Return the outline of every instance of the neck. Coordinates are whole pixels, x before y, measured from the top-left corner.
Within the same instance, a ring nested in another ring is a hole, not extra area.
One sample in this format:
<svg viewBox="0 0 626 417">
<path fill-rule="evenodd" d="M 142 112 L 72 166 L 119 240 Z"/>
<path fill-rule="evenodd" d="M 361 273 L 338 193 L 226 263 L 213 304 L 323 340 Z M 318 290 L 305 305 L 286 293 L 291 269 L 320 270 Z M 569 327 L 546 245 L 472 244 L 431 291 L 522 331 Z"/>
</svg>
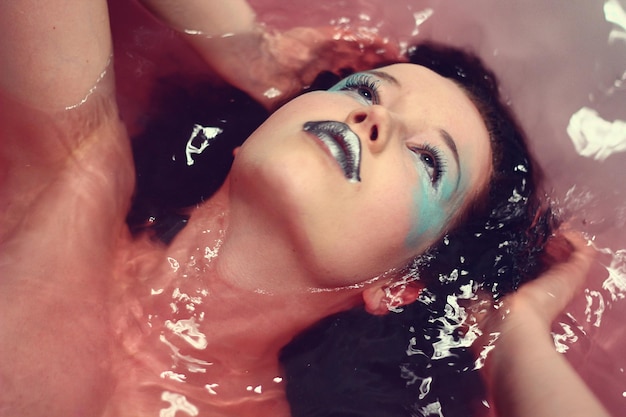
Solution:
<svg viewBox="0 0 626 417">
<path fill-rule="evenodd" d="M 164 291 L 163 309 L 174 311 L 179 320 L 195 317 L 196 324 L 202 319 L 198 329 L 200 333 L 211 336 L 205 351 L 209 353 L 211 362 L 220 362 L 232 370 L 266 369 L 269 373 L 277 371 L 277 354 L 294 336 L 326 316 L 355 306 L 361 301 L 358 290 L 315 291 L 293 284 L 302 281 L 297 257 L 291 250 L 273 242 L 271 230 L 263 230 L 263 222 L 252 222 L 256 230 L 241 230 L 238 224 L 233 224 L 228 201 L 228 190 L 225 186 L 210 200 L 193 213 L 187 226 L 169 248 L 165 274 L 170 290 Z M 190 308 L 190 300 L 196 303 Z"/>
</svg>

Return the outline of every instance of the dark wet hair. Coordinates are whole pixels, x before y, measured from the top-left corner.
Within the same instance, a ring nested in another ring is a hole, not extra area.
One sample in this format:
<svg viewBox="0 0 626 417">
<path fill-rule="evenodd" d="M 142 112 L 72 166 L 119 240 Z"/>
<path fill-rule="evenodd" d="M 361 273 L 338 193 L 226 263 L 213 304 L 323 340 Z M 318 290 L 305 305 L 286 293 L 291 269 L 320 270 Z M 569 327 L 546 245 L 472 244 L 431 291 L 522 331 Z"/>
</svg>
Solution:
<svg viewBox="0 0 626 417">
<path fill-rule="evenodd" d="M 178 75 L 160 79 L 151 97 L 151 107 L 143 116 L 146 128 L 132 140 L 137 184 L 132 206 L 126 220 L 133 234 L 147 233 L 168 244 L 185 225 L 188 218 L 187 209 L 209 198 L 223 183 L 233 163 L 233 150 L 242 144 L 269 115 L 266 109 L 246 94 L 230 86 L 217 84 L 213 81 Z M 210 144 L 205 152 L 191 155 L 194 163 L 188 163 L 186 152 L 187 143 L 191 138 L 195 125 L 217 129 L 221 132 L 211 140 L 200 133 L 190 142 L 198 149 L 206 139 Z"/>
<path fill-rule="evenodd" d="M 497 80 L 494 74 L 486 68 L 478 57 L 458 49 L 439 45 L 427 44 L 412 48 L 409 56 L 412 63 L 425 66 L 445 77 L 453 80 L 465 90 L 478 108 L 489 131 L 493 156 L 493 172 L 486 190 L 469 208 L 463 216 L 464 220 L 424 257 L 428 260 L 423 267 L 425 278 L 430 276 L 429 287 L 433 289 L 446 286 L 449 281 L 454 287 L 472 282 L 481 285 L 497 297 L 515 290 L 524 282 L 536 276 L 544 267 L 541 257 L 545 244 L 558 224 L 546 202 L 545 196 L 538 187 L 540 173 L 532 161 L 523 132 L 507 105 L 501 99 Z M 461 270 L 466 279 L 443 279 L 444 276 L 456 276 Z"/>
<path fill-rule="evenodd" d="M 524 282 L 537 276 L 544 267 L 542 251 L 557 224 L 549 208 L 543 204 L 537 185 L 538 179 L 523 134 L 509 108 L 501 99 L 496 78 L 476 56 L 458 49 L 434 44 L 425 44 L 409 49 L 409 60 L 454 81 L 465 90 L 480 112 L 490 133 L 493 157 L 493 174 L 486 190 L 471 204 L 453 230 L 411 265 L 406 272 L 408 278 L 418 277 L 426 286 L 418 301 L 386 316 L 371 316 L 361 308 L 329 317 L 295 339 L 283 349 L 280 359 L 286 374 L 286 389 L 293 417 L 316 416 L 425 416 L 439 409 L 445 417 L 474 415 L 485 397 L 481 377 L 474 368 L 474 357 L 460 330 L 463 318 L 456 300 L 483 290 L 498 298 L 516 289 Z"/>
</svg>

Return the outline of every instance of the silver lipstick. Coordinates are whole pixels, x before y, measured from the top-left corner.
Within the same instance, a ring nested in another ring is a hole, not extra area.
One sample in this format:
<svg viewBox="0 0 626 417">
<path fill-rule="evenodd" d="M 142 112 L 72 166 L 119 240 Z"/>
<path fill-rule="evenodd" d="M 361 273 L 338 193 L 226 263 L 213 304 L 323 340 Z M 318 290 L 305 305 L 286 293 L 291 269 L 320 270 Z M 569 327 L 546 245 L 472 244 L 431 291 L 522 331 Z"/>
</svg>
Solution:
<svg viewBox="0 0 626 417">
<path fill-rule="evenodd" d="M 328 148 L 333 156 L 337 161 L 342 169 L 346 178 L 350 181 L 356 182 L 360 182 L 361 143 L 357 135 L 351 130 L 347 124 L 335 121 L 311 121 L 304 124 L 303 129 L 319 138 Z"/>
</svg>

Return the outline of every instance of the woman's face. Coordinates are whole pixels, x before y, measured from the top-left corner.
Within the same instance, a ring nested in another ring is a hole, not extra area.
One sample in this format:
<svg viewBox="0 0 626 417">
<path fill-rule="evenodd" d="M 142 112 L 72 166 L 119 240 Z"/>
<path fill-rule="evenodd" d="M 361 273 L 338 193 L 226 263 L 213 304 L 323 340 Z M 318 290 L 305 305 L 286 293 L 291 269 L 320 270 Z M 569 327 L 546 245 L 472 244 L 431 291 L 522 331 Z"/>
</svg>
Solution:
<svg viewBox="0 0 626 417">
<path fill-rule="evenodd" d="M 488 133 L 480 114 L 465 93 L 454 83 L 423 67 L 411 64 L 398 64 L 350 76 L 328 91 L 312 92 L 296 98 L 275 112 L 246 142 L 237 154 L 231 175 L 232 204 L 253 204 L 259 220 L 269 224 L 264 230 L 273 230 L 271 239 L 284 239 L 310 275 L 310 287 L 338 287 L 359 283 L 393 268 L 401 267 L 436 241 L 463 211 L 469 201 L 486 187 L 491 173 L 491 153 Z"/>
</svg>

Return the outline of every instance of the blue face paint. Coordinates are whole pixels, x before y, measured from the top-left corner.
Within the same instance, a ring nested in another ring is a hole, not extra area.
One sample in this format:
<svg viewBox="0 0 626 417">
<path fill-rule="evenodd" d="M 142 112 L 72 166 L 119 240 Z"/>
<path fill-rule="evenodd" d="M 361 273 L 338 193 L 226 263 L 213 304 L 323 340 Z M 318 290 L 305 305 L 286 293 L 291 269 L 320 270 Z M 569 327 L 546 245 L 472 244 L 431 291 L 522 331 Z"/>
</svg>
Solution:
<svg viewBox="0 0 626 417">
<path fill-rule="evenodd" d="M 413 205 L 412 209 L 413 215 L 409 232 L 405 240 L 405 246 L 409 248 L 416 248 L 428 240 L 434 239 L 443 230 L 447 216 L 445 211 L 441 203 L 441 198 L 438 192 L 429 185 L 414 188 L 412 201 Z"/>
<path fill-rule="evenodd" d="M 449 201 L 451 198 L 455 190 L 458 190 L 458 185 L 453 185 L 451 181 L 442 181 L 442 182 L 439 187 L 440 200 L 443 201 Z"/>
<path fill-rule="evenodd" d="M 416 248 L 425 242 L 436 238 L 444 229 L 449 218 L 449 214 L 457 210 L 451 210 L 446 204 L 454 204 L 450 200 L 456 188 L 448 181 L 444 180 L 434 189 L 428 177 L 418 173 L 420 179 L 421 185 L 417 185 L 413 190 L 412 209 L 413 216 L 410 229 L 405 241 L 406 248 Z"/>
</svg>

